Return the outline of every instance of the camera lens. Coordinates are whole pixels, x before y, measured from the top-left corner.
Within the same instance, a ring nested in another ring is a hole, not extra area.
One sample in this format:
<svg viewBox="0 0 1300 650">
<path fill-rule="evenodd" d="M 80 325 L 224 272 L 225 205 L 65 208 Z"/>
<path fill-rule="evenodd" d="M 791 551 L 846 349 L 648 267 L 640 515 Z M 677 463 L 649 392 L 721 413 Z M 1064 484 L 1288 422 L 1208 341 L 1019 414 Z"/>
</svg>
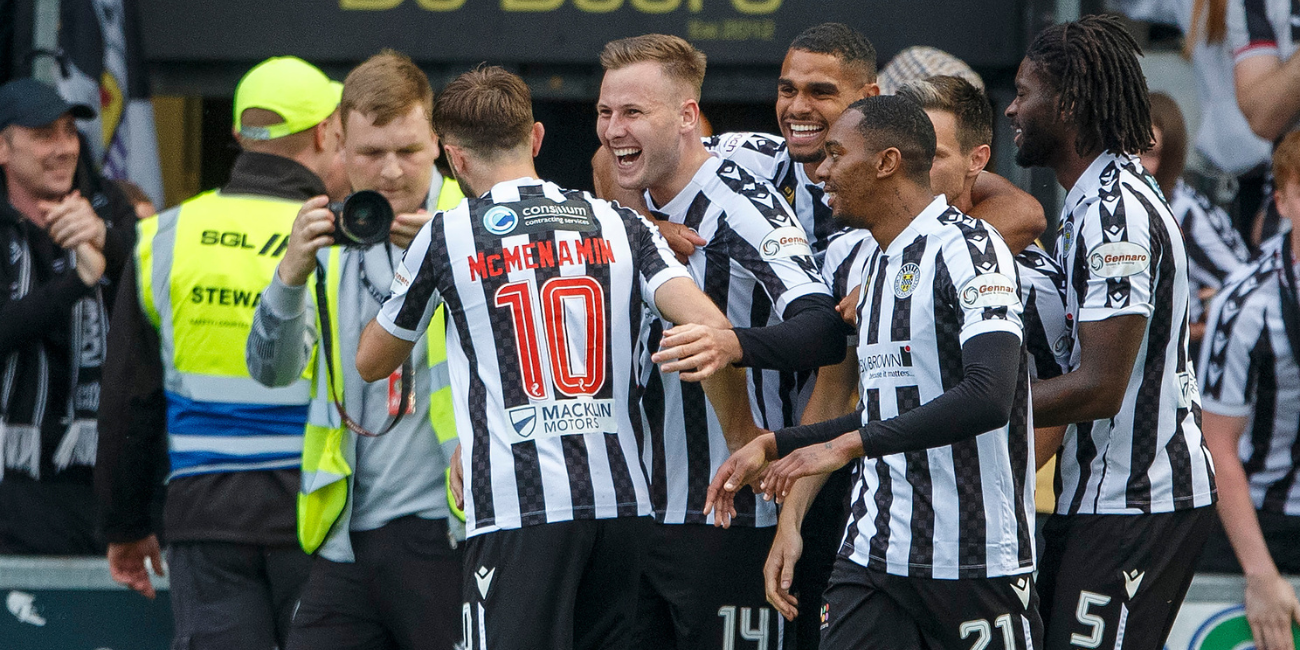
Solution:
<svg viewBox="0 0 1300 650">
<path fill-rule="evenodd" d="M 368 246 L 384 241 L 387 237 L 394 217 L 392 207 L 385 198 L 377 192 L 369 190 L 363 190 L 350 195 L 345 202 L 337 220 L 337 239 L 344 244 L 354 246 Z"/>
</svg>

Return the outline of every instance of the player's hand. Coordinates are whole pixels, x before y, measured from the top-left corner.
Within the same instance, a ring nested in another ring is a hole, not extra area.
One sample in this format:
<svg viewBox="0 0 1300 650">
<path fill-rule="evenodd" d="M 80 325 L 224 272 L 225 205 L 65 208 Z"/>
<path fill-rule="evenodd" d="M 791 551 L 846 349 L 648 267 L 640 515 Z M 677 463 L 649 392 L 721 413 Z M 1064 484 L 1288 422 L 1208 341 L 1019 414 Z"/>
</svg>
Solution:
<svg viewBox="0 0 1300 650">
<path fill-rule="evenodd" d="M 464 511 L 464 494 L 463 471 L 461 460 L 461 446 L 458 444 L 451 457 L 449 464 L 448 484 L 458 509 Z"/>
<path fill-rule="evenodd" d="M 422 227 L 433 217 L 427 210 L 421 208 L 415 212 L 395 215 L 390 231 L 390 241 L 396 246 L 402 249 L 406 249 Z"/>
<path fill-rule="evenodd" d="M 294 221 L 286 250 L 277 271 L 282 282 L 289 286 L 303 286 L 316 269 L 316 254 L 320 249 L 333 245 L 334 215 L 328 207 L 329 198 L 323 195 L 309 199 L 300 209 Z"/>
<path fill-rule="evenodd" d="M 667 242 L 671 249 L 682 263 L 686 263 L 688 257 L 694 253 L 695 249 L 706 245 L 707 241 L 694 230 L 682 224 L 675 223 L 667 220 L 651 219 Z"/>
<path fill-rule="evenodd" d="M 1244 601 L 1246 616 L 1258 650 L 1294 650 L 1292 622 L 1300 622 L 1300 606 L 1294 589 L 1287 580 L 1276 572 L 1269 576 L 1247 575 Z"/>
<path fill-rule="evenodd" d="M 653 362 L 660 365 L 660 370 L 665 373 L 680 372 L 680 378 L 685 381 L 696 382 L 704 380 L 720 369 L 741 359 L 741 347 L 734 331 L 727 329 L 720 329 L 698 324 L 688 324 L 674 327 L 666 331 L 660 343 L 660 350 L 651 356 Z"/>
<path fill-rule="evenodd" d="M 855 327 L 857 326 L 857 318 L 856 307 L 860 294 L 861 286 L 854 287 L 836 306 L 837 311 L 843 320 L 848 324 Z"/>
<path fill-rule="evenodd" d="M 100 249 L 94 247 L 93 243 L 88 241 L 80 244 L 75 248 L 76 258 L 75 270 L 83 283 L 88 287 L 94 286 L 104 274 L 106 267 L 106 259 Z"/>
<path fill-rule="evenodd" d="M 793 526 L 782 522 L 778 524 L 773 544 L 770 550 L 763 569 L 766 599 L 787 621 L 792 621 L 798 616 L 798 599 L 790 593 L 796 564 L 802 554 L 803 542 L 800 532 Z"/>
<path fill-rule="evenodd" d="M 856 444 L 859 455 L 861 451 L 861 444 L 859 436 L 854 432 L 824 443 L 801 448 L 772 463 L 762 472 L 759 489 L 767 498 L 774 498 L 778 503 L 782 503 L 797 479 L 808 476 L 830 473 L 844 466 L 853 459 L 852 446 Z"/>
<path fill-rule="evenodd" d="M 102 250 L 105 244 L 106 234 L 106 224 L 94 211 L 88 200 L 82 197 L 78 191 L 73 191 L 60 201 L 40 201 L 39 206 L 46 214 L 46 228 L 52 240 L 60 247 L 69 250 L 74 249 L 84 243 L 90 243 L 98 250 Z"/>
<path fill-rule="evenodd" d="M 729 528 L 732 519 L 735 515 L 734 496 L 745 485 L 754 483 L 770 460 L 775 459 L 777 454 L 775 436 L 768 431 L 752 440 L 738 451 L 730 456 L 719 468 L 707 490 L 704 511 L 705 516 L 714 511 L 715 526 Z"/>
<path fill-rule="evenodd" d="M 152 534 L 145 538 L 134 542 L 124 543 L 110 543 L 106 552 L 111 576 L 114 581 L 127 587 L 150 599 L 155 598 L 156 593 L 149 576 L 145 563 L 146 558 L 152 566 L 154 574 L 161 577 L 165 575 L 159 544 L 156 536 Z"/>
</svg>

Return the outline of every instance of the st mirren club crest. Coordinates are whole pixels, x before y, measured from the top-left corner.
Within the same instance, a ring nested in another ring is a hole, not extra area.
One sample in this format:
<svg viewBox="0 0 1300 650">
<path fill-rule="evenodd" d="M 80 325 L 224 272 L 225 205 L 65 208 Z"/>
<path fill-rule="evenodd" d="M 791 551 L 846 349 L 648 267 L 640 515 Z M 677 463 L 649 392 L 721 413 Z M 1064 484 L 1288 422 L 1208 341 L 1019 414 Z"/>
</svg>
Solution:
<svg viewBox="0 0 1300 650">
<path fill-rule="evenodd" d="M 912 263 L 907 263 L 902 266 L 895 278 L 894 291 L 896 298 L 900 299 L 904 299 L 912 295 L 917 285 L 920 269 L 919 265 Z"/>
<path fill-rule="evenodd" d="M 509 417 L 512 425 L 518 435 L 522 438 L 529 438 L 535 430 L 537 421 L 537 416 L 536 407 L 526 407 L 514 409 L 509 411 Z"/>
</svg>

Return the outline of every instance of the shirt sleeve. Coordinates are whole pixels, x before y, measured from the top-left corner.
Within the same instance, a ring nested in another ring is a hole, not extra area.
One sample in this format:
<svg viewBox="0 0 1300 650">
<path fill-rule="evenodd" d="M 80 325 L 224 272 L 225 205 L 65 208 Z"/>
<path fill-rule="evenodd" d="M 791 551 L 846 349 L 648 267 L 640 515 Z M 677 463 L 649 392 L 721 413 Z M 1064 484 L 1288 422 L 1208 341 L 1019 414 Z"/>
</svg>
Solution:
<svg viewBox="0 0 1300 650">
<path fill-rule="evenodd" d="M 442 228 L 444 214 L 440 212 L 422 227 L 409 247 L 395 270 L 389 296 L 381 307 L 376 319 L 381 327 L 397 338 L 410 342 L 417 340 L 426 330 L 434 312 L 443 301 L 437 286 L 439 270 L 436 264 L 437 249 L 431 246 L 434 228 Z"/>
<path fill-rule="evenodd" d="M 1064 296 L 1055 276 L 1056 266 L 1045 255 L 1035 254 L 1031 257 L 1028 250 L 1016 258 L 1021 286 L 1021 298 L 1024 311 L 1022 319 L 1026 346 L 1033 362 L 1031 366 L 1034 379 L 1049 379 L 1060 375 L 1068 365 L 1073 346 L 1065 317 Z"/>
<path fill-rule="evenodd" d="M 964 215 L 954 223 L 962 236 L 945 233 L 940 254 L 950 276 L 952 293 L 946 296 L 936 296 L 936 300 L 942 299 L 954 301 L 962 320 L 959 340 L 963 345 L 974 336 L 995 331 L 1010 333 L 1023 340 L 1022 306 L 1017 268 L 1013 256 L 1000 236 L 985 226 L 984 222 Z"/>
<path fill-rule="evenodd" d="M 1268 306 L 1264 300 L 1250 300 L 1255 292 L 1264 290 L 1257 285 L 1262 275 L 1254 274 L 1228 287 L 1211 301 L 1206 331 L 1201 348 L 1200 370 L 1201 402 L 1204 411 L 1231 417 L 1249 416 L 1254 404 L 1253 391 L 1261 363 L 1271 363 L 1273 352 L 1268 325 Z M 1267 287 L 1276 288 L 1274 284 L 1268 282 Z"/>
<path fill-rule="evenodd" d="M 1238 63 L 1255 56 L 1279 56 L 1276 33 L 1267 13 L 1267 2 L 1256 0 L 1228 0 L 1227 19 L 1228 40 L 1233 52 L 1234 62 Z"/>
<path fill-rule="evenodd" d="M 676 277 L 690 278 L 689 272 L 678 261 L 658 229 L 643 216 L 627 208 L 610 205 L 617 211 L 623 223 L 638 274 L 640 293 L 642 300 L 656 315 L 660 316 L 654 301 L 655 292 L 667 281 Z"/>
<path fill-rule="evenodd" d="M 255 312 L 246 347 L 246 364 L 251 377 L 266 386 L 286 386 L 300 378 L 310 359 L 316 340 L 313 311 L 308 309 L 308 285 L 293 287 L 283 284 L 277 271 L 264 292 Z"/>
<path fill-rule="evenodd" d="M 1075 263 L 1080 275 L 1071 290 L 1076 292 L 1079 306 L 1078 322 L 1095 322 L 1123 315 L 1138 315 L 1149 318 L 1153 312 L 1152 295 L 1154 268 L 1158 261 L 1153 259 L 1150 233 L 1151 211 L 1157 209 L 1137 192 L 1124 185 L 1143 181 L 1122 178 L 1116 181 L 1114 192 L 1103 191 L 1100 199 L 1082 204 L 1075 210 L 1086 210 L 1085 214 L 1075 219 L 1079 241 L 1074 255 L 1084 257 Z"/>
</svg>

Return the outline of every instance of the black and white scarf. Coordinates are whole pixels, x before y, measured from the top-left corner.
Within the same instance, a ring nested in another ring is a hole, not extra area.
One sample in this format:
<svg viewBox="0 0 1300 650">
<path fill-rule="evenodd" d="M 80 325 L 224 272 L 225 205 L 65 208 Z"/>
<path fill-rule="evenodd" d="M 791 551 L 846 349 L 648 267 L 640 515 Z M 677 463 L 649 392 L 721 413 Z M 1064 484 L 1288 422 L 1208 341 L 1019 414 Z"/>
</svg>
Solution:
<svg viewBox="0 0 1300 650">
<path fill-rule="evenodd" d="M 79 299 L 71 310 L 70 335 L 70 388 L 66 404 L 49 404 L 49 360 L 43 344 L 36 346 L 37 393 L 28 418 L 14 412 L 14 398 L 18 381 L 27 379 L 18 376 L 23 348 L 12 351 L 4 361 L 0 378 L 0 450 L 4 457 L 0 467 L 0 481 L 7 469 L 24 471 L 39 481 L 41 465 L 41 428 L 48 416 L 60 417 L 67 427 L 52 459 L 55 468 L 61 470 L 73 465 L 93 466 L 96 457 L 98 437 L 96 417 L 98 412 L 101 374 L 107 345 L 108 316 L 104 304 L 101 286 L 96 285 L 93 294 Z M 22 299 L 31 291 L 33 283 L 31 252 L 24 236 L 11 240 L 10 261 L 19 271 L 18 282 L 13 285 L 10 300 Z M 69 252 L 66 258 L 68 272 L 75 272 L 75 253 Z"/>
</svg>

